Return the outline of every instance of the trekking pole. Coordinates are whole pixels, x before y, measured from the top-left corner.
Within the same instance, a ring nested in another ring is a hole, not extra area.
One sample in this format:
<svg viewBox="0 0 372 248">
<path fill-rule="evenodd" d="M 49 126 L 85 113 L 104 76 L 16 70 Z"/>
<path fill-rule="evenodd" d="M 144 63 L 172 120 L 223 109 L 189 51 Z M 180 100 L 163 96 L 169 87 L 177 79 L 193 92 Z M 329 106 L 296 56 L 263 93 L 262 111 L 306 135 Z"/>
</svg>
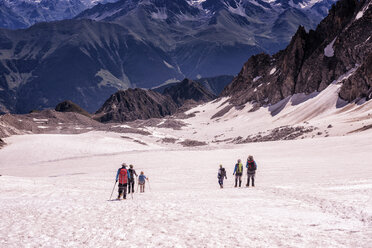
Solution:
<svg viewBox="0 0 372 248">
<path fill-rule="evenodd" d="M 110 201 L 112 197 L 112 195 L 113 193 L 117 182 L 116 180 L 113 188 L 112 191 L 112 192 L 110 196 Z"/>
<path fill-rule="evenodd" d="M 150 184 L 148 179 L 147 181 L 149 185 L 149 189 L 151 193 L 151 189 Z"/>
</svg>

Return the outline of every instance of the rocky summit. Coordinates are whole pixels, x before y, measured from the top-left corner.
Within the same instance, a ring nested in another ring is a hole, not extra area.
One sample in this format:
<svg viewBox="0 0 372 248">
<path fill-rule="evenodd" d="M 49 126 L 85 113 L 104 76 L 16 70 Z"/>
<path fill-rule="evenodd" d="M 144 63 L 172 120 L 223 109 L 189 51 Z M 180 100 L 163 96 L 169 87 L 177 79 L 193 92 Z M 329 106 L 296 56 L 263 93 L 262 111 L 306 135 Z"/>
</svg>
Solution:
<svg viewBox="0 0 372 248">
<path fill-rule="evenodd" d="M 94 118 L 102 122 L 116 122 L 131 121 L 139 119 L 147 119 L 153 117 L 158 118 L 175 113 L 177 109 L 177 106 L 171 98 L 150 90 L 146 90 L 137 88 L 135 89 L 130 89 L 123 91 L 119 91 L 112 95 L 96 113 Z"/>
<path fill-rule="evenodd" d="M 170 96 L 173 100 L 178 106 L 182 106 L 186 101 L 191 101 L 195 103 L 201 103 L 210 101 L 216 98 L 217 97 L 205 88 L 199 83 L 191 80 L 189 79 L 184 79 L 183 81 L 178 84 L 168 87 L 164 89 L 163 94 L 166 95 Z"/>
<path fill-rule="evenodd" d="M 198 104 L 210 101 L 216 98 L 216 96 L 205 88 L 199 83 L 189 79 L 185 79 L 182 81 L 164 88 L 161 94 L 155 91 L 136 88 L 123 91 L 119 91 L 112 95 L 96 113 L 94 119 L 104 122 L 116 122 L 133 121 L 139 119 L 159 118 L 174 114 L 180 109 L 184 110 Z"/>
<path fill-rule="evenodd" d="M 343 100 L 352 101 L 362 99 L 371 100 L 372 87 L 372 68 L 371 64 L 372 48 L 372 5 L 370 0 L 341 0 L 332 7 L 328 15 L 317 27 L 315 31 L 311 30 L 307 33 L 304 27 L 299 27 L 288 46 L 283 50 L 271 56 L 267 54 L 261 54 L 253 56 L 246 62 L 237 77 L 224 90 L 221 96 L 231 96 L 231 102 L 235 105 L 242 105 L 248 102 L 256 102 L 260 106 L 274 104 L 287 97 L 297 93 L 303 93 L 308 94 L 323 91 L 330 83 L 343 83 L 339 95 Z"/>
<path fill-rule="evenodd" d="M 77 113 L 90 117 L 90 114 L 82 108 L 76 104 L 71 101 L 67 100 L 60 103 L 56 106 L 55 110 L 59 112 L 73 112 Z"/>
</svg>

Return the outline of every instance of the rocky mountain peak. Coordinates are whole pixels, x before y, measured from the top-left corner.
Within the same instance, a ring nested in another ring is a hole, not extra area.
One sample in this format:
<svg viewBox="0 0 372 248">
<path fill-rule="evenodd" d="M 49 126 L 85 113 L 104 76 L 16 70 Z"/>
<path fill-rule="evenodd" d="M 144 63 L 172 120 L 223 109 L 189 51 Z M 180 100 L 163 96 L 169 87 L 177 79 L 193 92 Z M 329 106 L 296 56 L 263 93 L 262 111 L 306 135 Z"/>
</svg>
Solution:
<svg viewBox="0 0 372 248">
<path fill-rule="evenodd" d="M 164 89 L 163 94 L 165 95 L 169 95 L 178 106 L 182 106 L 186 101 L 190 100 L 196 103 L 198 103 L 210 101 L 216 98 L 216 96 L 214 95 L 206 89 L 199 83 L 192 80 L 186 78 L 178 84 L 169 87 Z"/>
<path fill-rule="evenodd" d="M 367 69 L 371 62 L 370 59 L 372 51 L 372 41 L 371 37 L 372 29 L 371 21 L 372 11 L 370 0 L 359 1 L 349 0 L 342 0 L 333 6 L 328 16 L 320 23 L 315 31 L 310 30 L 307 34 L 304 28 L 300 26 L 287 47 L 283 50 L 271 56 L 263 54 L 253 56 L 246 62 L 238 76 L 222 91 L 222 96 L 231 96 L 231 102 L 235 105 L 240 105 L 249 102 L 257 102 L 260 106 L 274 104 L 283 99 L 297 93 L 303 93 L 307 94 L 321 91 L 332 83 L 343 83 L 340 92 L 340 97 L 351 102 L 364 97 L 370 99 L 372 71 Z"/>
<path fill-rule="evenodd" d="M 90 117 L 90 114 L 78 105 L 69 100 L 59 103 L 55 108 L 55 110 L 58 112 L 73 112 L 77 113 Z"/>
</svg>

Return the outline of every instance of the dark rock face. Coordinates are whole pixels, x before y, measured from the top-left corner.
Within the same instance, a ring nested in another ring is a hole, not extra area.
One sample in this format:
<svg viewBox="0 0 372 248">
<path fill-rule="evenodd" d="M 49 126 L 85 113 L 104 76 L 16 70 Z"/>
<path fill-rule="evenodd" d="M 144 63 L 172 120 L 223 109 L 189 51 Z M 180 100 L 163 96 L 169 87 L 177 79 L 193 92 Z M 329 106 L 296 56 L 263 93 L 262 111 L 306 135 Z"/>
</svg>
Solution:
<svg viewBox="0 0 372 248">
<path fill-rule="evenodd" d="M 232 96 L 231 101 L 234 105 L 242 105 L 249 101 L 264 105 L 273 104 L 295 93 L 310 93 L 323 90 L 331 83 L 340 80 L 343 85 L 340 92 L 340 97 L 346 100 L 351 101 L 364 97 L 371 99 L 371 83 L 372 27 L 372 5 L 370 0 L 359 1 L 353 0 L 341 0 L 334 5 L 327 16 L 318 26 L 316 30 L 308 33 L 300 26 L 287 48 L 272 56 L 261 54 L 251 57 L 243 67 L 238 76 L 222 92 L 221 96 Z M 348 73 L 352 76 L 342 81 L 340 77 Z"/>
<path fill-rule="evenodd" d="M 165 88 L 163 92 L 164 95 L 167 95 L 172 98 L 175 103 L 179 106 L 181 106 L 187 101 L 192 101 L 196 103 L 208 102 L 216 98 L 217 97 L 204 88 L 201 84 L 194 81 L 188 79 L 184 79 L 183 81 L 178 84 Z"/>
<path fill-rule="evenodd" d="M 136 88 L 138 89 L 129 89 L 125 91 L 119 91 L 111 96 L 97 112 L 94 118 L 102 122 L 116 122 L 133 121 L 139 119 L 160 118 L 175 113 L 177 109 L 177 106 L 171 98 L 150 90 L 145 90 Z"/>
<path fill-rule="evenodd" d="M 90 117 L 90 114 L 79 106 L 71 101 L 67 100 L 68 101 L 64 101 L 58 104 L 55 109 L 58 112 L 73 112 L 77 113 Z"/>
<path fill-rule="evenodd" d="M 221 75 L 223 76 L 219 76 L 208 78 L 202 78 L 194 80 L 202 84 L 204 87 L 215 95 L 217 96 L 220 95 L 224 88 L 230 83 L 231 83 L 234 78 L 234 76 L 228 75 Z"/>
<path fill-rule="evenodd" d="M 104 122 L 122 122 L 133 121 L 138 119 L 161 118 L 189 108 L 190 106 L 194 106 L 196 104 L 211 101 L 217 97 L 207 90 L 199 83 L 185 78 L 183 81 L 171 85 L 160 90 L 161 93 L 151 90 L 137 89 L 130 89 L 123 91 L 119 91 L 111 96 L 105 103 L 96 113 L 94 119 Z M 165 127 L 181 128 L 180 127 L 179 123 L 168 121 L 162 124 Z"/>
</svg>

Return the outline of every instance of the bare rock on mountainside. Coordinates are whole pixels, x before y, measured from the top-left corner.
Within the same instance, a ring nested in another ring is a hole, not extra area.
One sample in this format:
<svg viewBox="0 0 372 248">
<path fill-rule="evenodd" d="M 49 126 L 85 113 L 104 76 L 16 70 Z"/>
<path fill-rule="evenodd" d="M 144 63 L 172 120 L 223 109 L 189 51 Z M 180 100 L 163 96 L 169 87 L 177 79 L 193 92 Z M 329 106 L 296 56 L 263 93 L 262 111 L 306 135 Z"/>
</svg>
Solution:
<svg viewBox="0 0 372 248">
<path fill-rule="evenodd" d="M 178 143 L 185 147 L 189 147 L 204 146 L 208 144 L 206 142 L 194 140 L 187 139 L 181 142 Z"/>
<path fill-rule="evenodd" d="M 307 33 L 303 27 L 299 27 L 287 48 L 271 56 L 266 54 L 259 54 L 250 58 L 245 64 L 236 78 L 224 90 L 220 96 L 231 96 L 231 104 L 236 105 L 241 105 L 247 102 L 257 102 L 261 106 L 274 104 L 296 93 L 304 93 L 308 94 L 324 90 L 331 83 L 343 83 L 339 96 L 344 100 L 351 101 L 364 97 L 368 100 L 371 96 L 372 79 L 371 75 L 372 37 L 372 7 L 371 0 L 339 0 L 331 9 L 328 15 L 318 26 L 315 31 L 311 30 Z"/>
<path fill-rule="evenodd" d="M 178 84 L 173 85 L 164 89 L 163 94 L 166 95 L 170 96 L 177 105 L 180 106 L 184 105 L 186 101 L 191 100 L 195 102 L 196 103 L 201 103 L 210 101 L 215 99 L 216 97 L 213 93 L 209 91 L 203 86 L 199 83 L 192 80 L 186 78 Z"/>
<path fill-rule="evenodd" d="M 0 137 L 0 149 L 6 145 L 6 144 Z M 1 175 L 0 174 L 0 176 L 1 176 Z"/>
<path fill-rule="evenodd" d="M 102 123 L 96 121 L 86 116 L 77 113 L 69 112 L 64 113 L 51 110 L 44 110 L 22 115 L 6 114 L 0 116 L 0 137 L 7 137 L 11 135 L 30 133 L 81 133 L 90 131 L 94 129 L 96 130 L 105 129 Z"/>
<path fill-rule="evenodd" d="M 160 124 L 156 127 L 163 128 L 169 128 L 175 130 L 181 130 L 182 126 L 183 127 L 187 125 L 183 122 L 178 120 L 168 119 L 167 119 L 162 123 Z"/>
<path fill-rule="evenodd" d="M 315 130 L 315 128 L 313 127 L 308 127 L 298 126 L 294 127 L 288 126 L 281 126 L 283 127 L 279 127 L 272 130 L 267 133 L 261 133 L 261 132 L 255 135 L 251 135 L 249 136 L 245 139 L 242 137 L 238 137 L 231 141 L 231 143 L 239 144 L 248 143 L 265 142 L 269 141 L 286 140 L 293 140 L 303 135 L 311 132 Z"/>
<path fill-rule="evenodd" d="M 116 122 L 133 121 L 139 119 L 160 118 L 175 113 L 177 109 L 177 106 L 169 96 L 165 96 L 159 93 L 149 90 L 140 89 L 136 88 L 137 89 L 130 89 L 123 91 L 119 91 L 112 95 L 96 113 L 94 119 L 104 122 Z"/>
<path fill-rule="evenodd" d="M 55 110 L 58 112 L 73 112 L 81 114 L 86 116 L 88 117 L 92 116 L 89 113 L 78 105 L 74 103 L 71 101 L 67 100 L 60 103 L 55 107 Z"/>
<path fill-rule="evenodd" d="M 184 112 L 197 104 L 210 101 L 217 97 L 203 87 L 200 83 L 187 79 L 186 79 L 181 82 L 164 88 L 163 93 L 156 92 L 152 90 L 136 89 L 130 89 L 123 91 L 119 91 L 111 96 L 95 114 L 94 118 L 102 122 L 124 122 L 154 118 L 160 118 L 180 112 Z"/>
</svg>

